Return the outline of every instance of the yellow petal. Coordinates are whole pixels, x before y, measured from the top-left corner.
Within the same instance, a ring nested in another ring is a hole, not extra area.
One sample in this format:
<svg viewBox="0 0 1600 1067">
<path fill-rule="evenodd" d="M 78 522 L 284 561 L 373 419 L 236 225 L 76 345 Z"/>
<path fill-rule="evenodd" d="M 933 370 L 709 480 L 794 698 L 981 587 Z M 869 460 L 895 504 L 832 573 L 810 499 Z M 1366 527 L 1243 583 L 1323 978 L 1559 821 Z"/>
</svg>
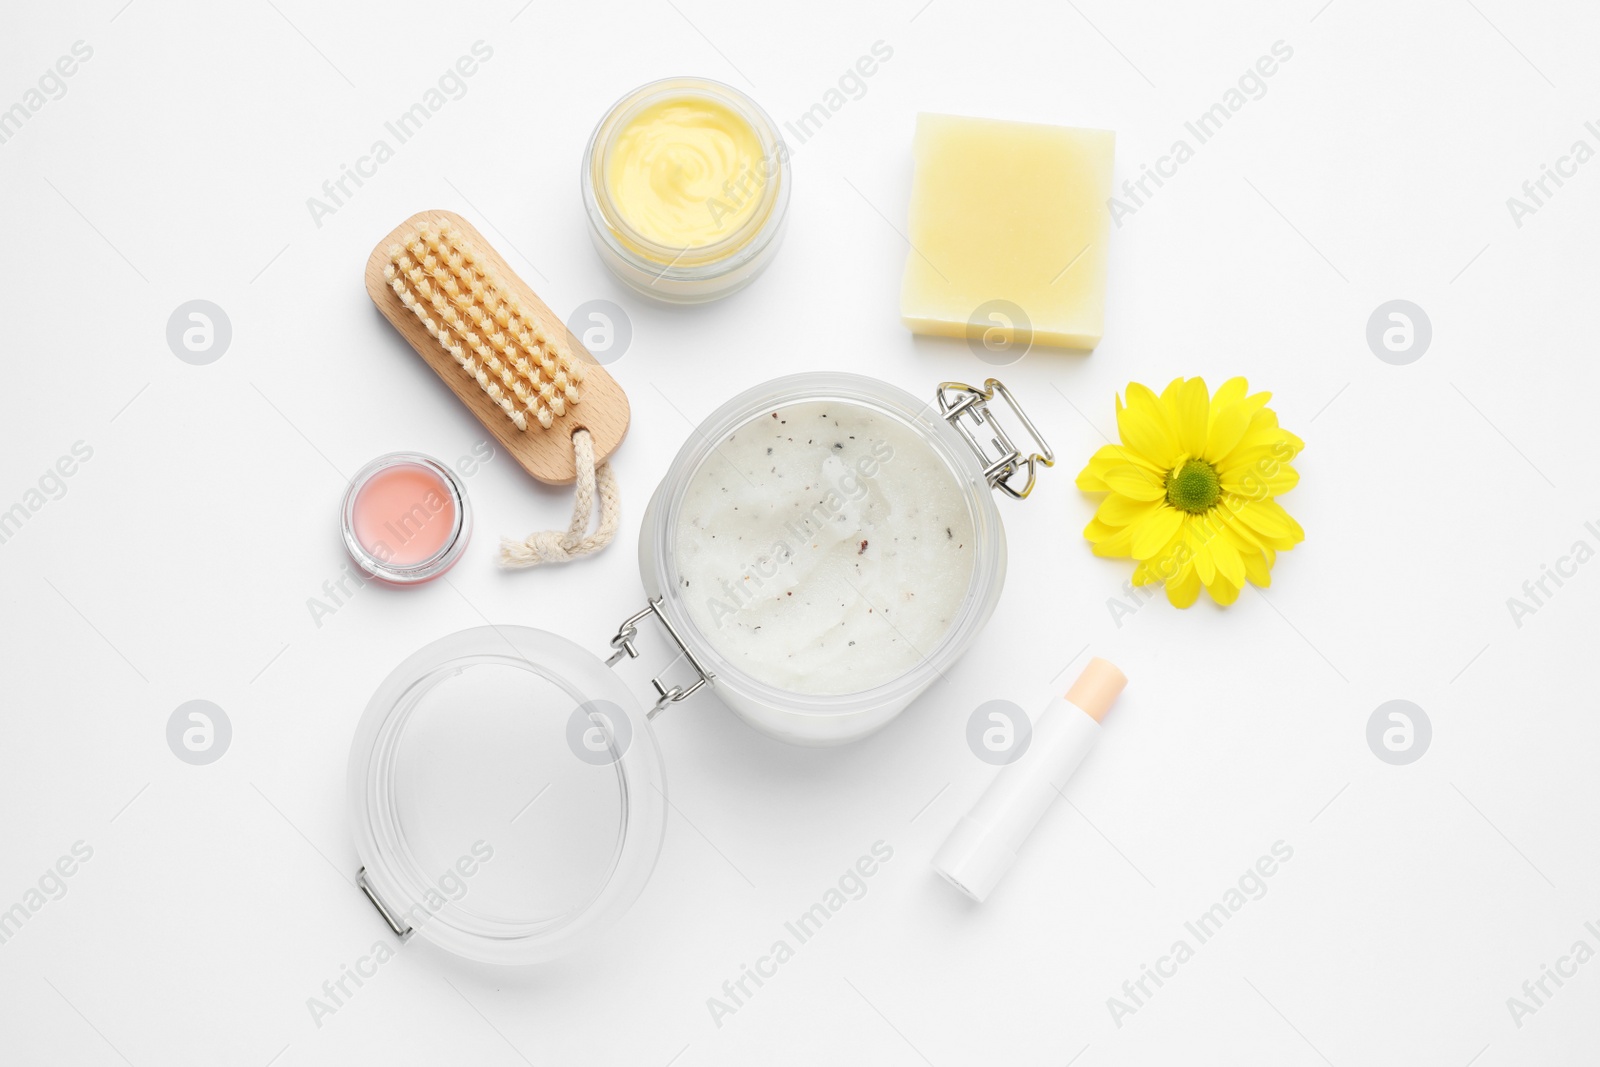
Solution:
<svg viewBox="0 0 1600 1067">
<path fill-rule="evenodd" d="M 1132 549 L 1134 559 L 1146 560 L 1157 554 L 1169 544 L 1181 526 L 1184 513 L 1168 506 L 1161 506 L 1136 526 L 1130 528 L 1134 531 Z"/>
<path fill-rule="evenodd" d="M 1165 590 L 1170 603 L 1177 608 L 1188 608 L 1195 602 L 1201 587 L 1201 582 L 1195 567 L 1191 565 L 1186 565 L 1174 579 L 1166 583 Z"/>
<path fill-rule="evenodd" d="M 1146 517 L 1161 506 L 1160 501 L 1142 501 L 1113 492 L 1102 502 L 1097 510 L 1095 518 L 1107 527 L 1118 528 L 1133 525 Z"/>
<path fill-rule="evenodd" d="M 1182 567 L 1189 564 L 1192 560 L 1194 550 L 1189 544 L 1190 539 L 1185 528 L 1181 528 L 1158 552 L 1145 561 L 1156 580 L 1169 580 L 1178 574 Z"/>
<path fill-rule="evenodd" d="M 1092 554 L 1097 557 L 1104 558 L 1124 559 L 1131 558 L 1131 545 L 1133 529 L 1129 527 L 1123 529 L 1111 538 L 1095 543 L 1091 548 Z"/>
<path fill-rule="evenodd" d="M 1221 479 L 1221 487 L 1224 492 L 1231 493 L 1253 500 L 1259 500 L 1289 492 L 1298 484 L 1299 477 L 1296 471 L 1285 462 L 1266 466 L 1265 474 L 1257 467 L 1246 467 L 1238 468 Z"/>
<path fill-rule="evenodd" d="M 1192 559 L 1194 550 L 1191 545 L 1193 516 L 1181 512 L 1180 524 L 1164 545 L 1144 561 L 1143 565 L 1149 569 L 1154 580 L 1163 581 L 1173 579 Z"/>
<path fill-rule="evenodd" d="M 1095 519 L 1091 519 L 1084 529 L 1083 534 L 1086 539 L 1092 543 L 1099 543 L 1119 534 L 1119 528 L 1109 527 Z"/>
<path fill-rule="evenodd" d="M 1211 409 L 1213 415 L 1204 451 L 1200 454 L 1216 465 L 1234 449 L 1249 427 L 1251 415 L 1241 403 L 1232 403 L 1218 411 L 1218 402 L 1213 402 Z"/>
<path fill-rule="evenodd" d="M 1213 582 L 1207 584 L 1207 590 L 1215 602 L 1223 606 L 1229 606 L 1237 600 L 1240 592 L 1240 586 L 1232 583 L 1226 578 L 1219 574 Z"/>
<path fill-rule="evenodd" d="M 1077 477 L 1077 487 L 1087 492 L 1108 491 L 1103 479 L 1105 472 L 1111 468 L 1129 464 L 1139 466 L 1154 473 L 1165 474 L 1131 450 L 1117 444 L 1107 444 L 1098 449 Z"/>
<path fill-rule="evenodd" d="M 1244 399 L 1248 390 L 1246 379 L 1242 377 L 1234 377 L 1224 382 L 1213 394 L 1210 407 L 1210 423 L 1214 425 L 1219 415 L 1229 407 Z"/>
<path fill-rule="evenodd" d="M 1274 496 L 1282 495 L 1292 490 L 1299 482 L 1298 472 L 1291 466 L 1287 464 L 1282 464 L 1277 471 L 1266 478 L 1269 489 Z"/>
<path fill-rule="evenodd" d="M 1110 528 L 1096 520 L 1091 520 L 1084 532 L 1084 536 L 1091 542 L 1092 552 L 1095 556 L 1106 558 L 1129 558 L 1132 536 L 1132 528 Z"/>
<path fill-rule="evenodd" d="M 1159 469 L 1169 469 L 1179 453 L 1177 441 L 1159 399 L 1147 387 L 1137 383 L 1130 383 L 1127 389 L 1127 405 L 1119 404 L 1117 415 L 1119 430 L 1123 444 L 1141 455 Z"/>
<path fill-rule="evenodd" d="M 1174 422 L 1182 451 L 1197 457 L 1204 455 L 1208 437 L 1210 402 L 1208 391 L 1203 378 L 1189 378 L 1175 393 L 1173 407 L 1176 418 Z"/>
<path fill-rule="evenodd" d="M 1243 560 L 1234 544 L 1220 529 L 1217 535 L 1208 541 L 1207 546 L 1215 563 L 1217 573 L 1237 587 L 1245 582 L 1246 572 Z"/>
<path fill-rule="evenodd" d="M 1241 522 L 1234 521 L 1227 524 L 1224 533 L 1233 543 L 1235 548 L 1242 556 L 1261 553 L 1264 548 L 1261 537 L 1253 532 Z"/>
<path fill-rule="evenodd" d="M 1166 413 L 1170 425 L 1176 432 L 1177 422 L 1177 396 L 1184 383 L 1185 379 L 1180 377 L 1174 379 L 1165 387 L 1160 395 L 1160 401 Z"/>
<path fill-rule="evenodd" d="M 1284 538 L 1290 536 L 1290 528 L 1281 518 L 1267 507 L 1270 502 L 1245 500 L 1236 512 L 1239 521 L 1248 529 L 1270 538 Z"/>
<path fill-rule="evenodd" d="M 1304 441 L 1296 435 L 1284 429 L 1278 424 L 1275 413 L 1267 411 L 1253 415 L 1251 426 L 1236 448 L 1219 463 L 1227 465 L 1244 461 L 1247 455 L 1253 455 L 1256 451 L 1267 452 L 1281 460 L 1291 460 L 1305 449 Z"/>
<path fill-rule="evenodd" d="M 1251 502 L 1249 520 L 1241 514 L 1240 528 L 1247 529 L 1258 540 L 1264 549 L 1288 550 L 1304 540 L 1304 532 L 1296 521 L 1274 500 Z M 1271 525 L 1276 532 L 1270 533 L 1259 528 L 1263 524 Z M 1258 525 L 1250 526 L 1249 521 L 1256 521 Z M 1235 500 L 1240 498 L 1228 497 Z"/>
<path fill-rule="evenodd" d="M 1255 508 L 1268 512 L 1280 523 L 1287 528 L 1287 538 L 1292 545 L 1304 541 L 1304 531 L 1298 522 L 1278 502 L 1269 500 L 1254 504 Z"/>
<path fill-rule="evenodd" d="M 1249 552 L 1241 555 L 1249 581 L 1260 588 L 1271 587 L 1271 577 L 1270 566 L 1263 555 L 1258 552 Z"/>
<path fill-rule="evenodd" d="M 1271 444 L 1283 436 L 1283 431 L 1278 427 L 1276 415 L 1269 410 L 1261 410 L 1249 415 L 1244 429 L 1233 442 L 1231 447 L 1223 448 L 1224 441 L 1217 442 L 1215 450 L 1208 453 L 1206 458 L 1219 469 L 1233 465 L 1235 455 L 1242 451 Z M 1237 406 L 1237 410 L 1243 413 L 1247 410 L 1248 401 Z"/>
<path fill-rule="evenodd" d="M 1296 453 L 1283 431 L 1279 430 L 1277 437 L 1265 444 L 1233 448 L 1225 458 L 1213 464 L 1219 476 L 1224 476 L 1262 464 L 1268 465 L 1292 461 Z"/>
<path fill-rule="evenodd" d="M 1194 566 L 1202 582 L 1209 587 L 1216 579 L 1215 561 L 1206 543 L 1202 542 L 1194 547 Z"/>
<path fill-rule="evenodd" d="M 1305 532 L 1298 522 L 1278 505 L 1281 520 L 1289 527 L 1289 533 L 1282 543 L 1275 543 L 1273 547 L 1285 550 L 1305 540 Z M 1275 501 L 1267 501 L 1266 504 L 1275 504 Z"/>
<path fill-rule="evenodd" d="M 1164 499 L 1166 490 L 1163 483 L 1151 472 L 1139 467 L 1125 465 L 1108 470 L 1102 475 L 1102 479 L 1111 491 L 1137 500 L 1154 501 Z"/>
</svg>

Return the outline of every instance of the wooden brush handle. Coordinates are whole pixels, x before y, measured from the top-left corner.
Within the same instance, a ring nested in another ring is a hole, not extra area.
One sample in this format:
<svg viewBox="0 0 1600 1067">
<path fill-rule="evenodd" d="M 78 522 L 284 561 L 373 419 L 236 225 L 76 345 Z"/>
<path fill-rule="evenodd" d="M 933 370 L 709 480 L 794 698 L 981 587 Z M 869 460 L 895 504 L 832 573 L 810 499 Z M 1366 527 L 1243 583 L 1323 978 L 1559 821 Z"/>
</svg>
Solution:
<svg viewBox="0 0 1600 1067">
<path fill-rule="evenodd" d="M 379 242 L 368 259 L 365 272 L 366 289 L 377 308 L 503 447 L 533 477 L 548 484 L 572 484 L 576 479 L 575 454 L 570 438 L 575 429 L 588 428 L 594 443 L 596 464 L 604 462 L 622 442 L 630 422 L 630 408 L 625 393 L 539 297 L 509 266 L 496 250 L 465 218 L 448 211 L 429 209 L 405 220 Z M 526 431 L 519 430 L 473 378 L 463 370 L 429 333 L 417 316 L 403 304 L 384 278 L 392 246 L 405 243 L 423 226 L 460 231 L 480 259 L 490 266 L 508 291 L 548 337 L 563 343 L 573 359 L 585 363 L 580 402 L 571 406 L 546 429 L 534 424 Z"/>
</svg>

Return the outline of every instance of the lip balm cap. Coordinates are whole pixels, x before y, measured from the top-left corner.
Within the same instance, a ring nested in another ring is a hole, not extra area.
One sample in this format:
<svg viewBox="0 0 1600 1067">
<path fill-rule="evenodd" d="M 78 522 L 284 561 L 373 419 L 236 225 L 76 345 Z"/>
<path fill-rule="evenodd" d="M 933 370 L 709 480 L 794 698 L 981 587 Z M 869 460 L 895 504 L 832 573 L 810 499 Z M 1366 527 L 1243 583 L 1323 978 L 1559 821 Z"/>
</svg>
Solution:
<svg viewBox="0 0 1600 1067">
<path fill-rule="evenodd" d="M 1118 696 L 1127 684 L 1127 679 L 1121 670 L 1107 660 L 1097 657 L 1092 659 L 1067 692 L 1066 699 L 1077 706 L 1097 722 L 1101 722 Z"/>
</svg>

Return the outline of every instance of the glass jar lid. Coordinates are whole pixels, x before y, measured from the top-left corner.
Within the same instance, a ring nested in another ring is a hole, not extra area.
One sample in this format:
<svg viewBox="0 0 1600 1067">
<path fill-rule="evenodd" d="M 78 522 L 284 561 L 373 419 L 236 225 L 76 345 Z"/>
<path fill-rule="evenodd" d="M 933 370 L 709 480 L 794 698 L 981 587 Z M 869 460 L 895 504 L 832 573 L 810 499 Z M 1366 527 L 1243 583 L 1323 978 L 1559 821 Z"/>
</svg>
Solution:
<svg viewBox="0 0 1600 1067">
<path fill-rule="evenodd" d="M 360 720 L 349 759 L 348 796 L 366 890 L 402 938 L 414 933 L 458 955 L 491 964 L 537 963 L 572 951 L 618 919 L 644 888 L 659 851 L 665 824 L 664 773 L 659 749 L 639 702 L 602 660 L 565 638 L 526 626 L 485 626 L 453 633 L 408 656 L 378 687 Z"/>
</svg>

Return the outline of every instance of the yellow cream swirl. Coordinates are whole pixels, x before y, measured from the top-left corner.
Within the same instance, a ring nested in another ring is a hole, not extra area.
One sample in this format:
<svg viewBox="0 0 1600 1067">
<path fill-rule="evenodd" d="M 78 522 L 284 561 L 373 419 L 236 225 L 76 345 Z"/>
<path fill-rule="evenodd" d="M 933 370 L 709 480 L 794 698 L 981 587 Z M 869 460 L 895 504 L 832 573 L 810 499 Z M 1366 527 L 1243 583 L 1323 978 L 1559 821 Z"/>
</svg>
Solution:
<svg viewBox="0 0 1600 1067">
<path fill-rule="evenodd" d="M 726 105 L 701 96 L 684 96 L 655 102 L 636 113 L 614 137 L 605 168 L 611 200 L 628 225 L 645 239 L 667 247 L 693 249 L 713 244 L 738 231 L 760 203 L 764 174 L 760 137 L 749 122 Z"/>
</svg>

